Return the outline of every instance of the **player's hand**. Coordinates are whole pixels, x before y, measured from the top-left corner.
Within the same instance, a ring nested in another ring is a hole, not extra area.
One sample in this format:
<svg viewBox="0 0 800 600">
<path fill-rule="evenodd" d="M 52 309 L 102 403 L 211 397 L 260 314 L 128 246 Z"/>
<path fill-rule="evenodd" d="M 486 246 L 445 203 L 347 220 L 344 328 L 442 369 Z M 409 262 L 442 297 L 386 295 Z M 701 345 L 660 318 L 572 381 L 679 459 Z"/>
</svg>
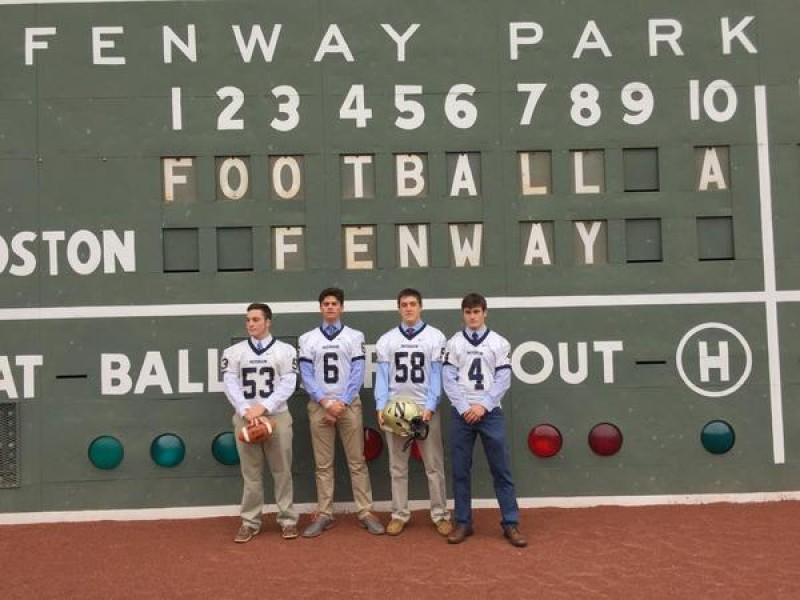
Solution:
<svg viewBox="0 0 800 600">
<path fill-rule="evenodd" d="M 265 414 L 266 410 L 265 407 L 259 404 L 248 407 L 244 415 L 244 419 L 249 423 Z"/>
<path fill-rule="evenodd" d="M 342 416 L 348 406 L 341 400 L 333 400 L 326 409 L 329 415 L 337 419 Z"/>
<path fill-rule="evenodd" d="M 482 419 L 485 414 L 486 410 L 482 405 L 478 404 L 471 404 L 469 410 L 463 414 L 464 421 L 471 425 L 478 423 Z"/>
<path fill-rule="evenodd" d="M 462 417 L 467 424 L 472 425 L 477 423 L 478 419 L 475 415 L 471 410 L 465 411 L 462 415 Z"/>
<path fill-rule="evenodd" d="M 423 422 L 427 423 L 431 421 L 435 413 L 431 410 L 425 409 L 423 412 L 422 418 Z"/>
<path fill-rule="evenodd" d="M 322 418 L 322 425 L 325 426 L 335 426 L 338 420 L 337 418 L 328 413 L 325 413 Z"/>
<path fill-rule="evenodd" d="M 381 411 L 376 411 L 377 413 L 377 421 L 380 427 L 383 428 L 384 426 L 384 421 L 383 416 Z"/>
</svg>

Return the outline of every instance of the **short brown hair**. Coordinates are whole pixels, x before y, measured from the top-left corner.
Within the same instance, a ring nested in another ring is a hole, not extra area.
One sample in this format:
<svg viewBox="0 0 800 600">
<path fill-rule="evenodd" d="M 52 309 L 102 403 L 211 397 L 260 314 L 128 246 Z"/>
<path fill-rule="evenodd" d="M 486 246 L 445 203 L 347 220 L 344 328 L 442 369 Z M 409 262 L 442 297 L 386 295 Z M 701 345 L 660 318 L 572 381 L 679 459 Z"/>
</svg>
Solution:
<svg viewBox="0 0 800 600">
<path fill-rule="evenodd" d="M 422 297 L 421 293 L 417 290 L 412 288 L 405 288 L 399 292 L 397 299 L 398 306 L 399 306 L 401 299 L 405 297 L 415 297 L 420 305 L 422 307 Z"/>
<path fill-rule="evenodd" d="M 333 287 L 329 287 L 324 289 L 320 292 L 318 300 L 321 305 L 325 298 L 331 296 L 335 297 L 339 302 L 340 304 L 344 304 L 344 293 L 341 288 Z"/>
<path fill-rule="evenodd" d="M 265 303 L 254 302 L 250 304 L 247 308 L 247 312 L 254 310 L 261 310 L 266 320 L 272 320 L 272 311 L 270 307 Z"/>
<path fill-rule="evenodd" d="M 468 294 L 462 299 L 461 306 L 462 310 L 475 308 L 480 307 L 483 311 L 487 310 L 487 303 L 486 298 L 482 295 L 474 292 Z"/>
</svg>

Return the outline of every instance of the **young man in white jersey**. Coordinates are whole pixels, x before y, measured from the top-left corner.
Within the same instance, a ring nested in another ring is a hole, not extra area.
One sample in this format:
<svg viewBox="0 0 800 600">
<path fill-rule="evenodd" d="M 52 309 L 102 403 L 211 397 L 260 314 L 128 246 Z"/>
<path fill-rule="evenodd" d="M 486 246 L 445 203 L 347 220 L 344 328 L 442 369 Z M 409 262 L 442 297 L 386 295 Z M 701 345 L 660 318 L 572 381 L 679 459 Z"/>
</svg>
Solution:
<svg viewBox="0 0 800 600">
<path fill-rule="evenodd" d="M 505 537 L 514 547 L 524 547 L 528 543 L 519 531 L 519 511 L 511 471 L 501 399 L 510 386 L 510 342 L 486 327 L 487 301 L 481 294 L 471 293 L 464 297 L 461 305 L 464 328 L 448 340 L 443 371 L 443 385 L 452 405 L 450 420 L 450 434 L 454 503 L 455 528 L 448 537 L 448 543 L 455 544 L 460 543 L 473 533 L 471 506 L 471 472 L 473 451 L 476 437 L 480 436 L 493 479 L 494 487 L 501 513 L 501 525 Z"/>
<path fill-rule="evenodd" d="M 450 515 L 446 506 L 446 489 L 440 417 L 437 410 L 441 391 L 441 372 L 445 341 L 443 332 L 421 321 L 422 301 L 421 293 L 408 287 L 399 293 L 397 301 L 402 323 L 379 338 L 376 349 L 378 364 L 374 391 L 379 425 L 384 426 L 382 412 L 389 401 L 395 398 L 413 399 L 421 409 L 424 421 L 429 425 L 428 439 L 415 441 L 421 453 L 425 468 L 431 504 L 430 514 L 439 534 L 447 536 L 451 531 Z M 392 516 L 386 530 L 389 535 L 400 535 L 411 517 L 408 503 L 408 471 L 409 451 L 404 451 L 405 438 L 388 432 L 386 438 L 389 452 L 392 496 Z"/>
<path fill-rule="evenodd" d="M 225 394 L 234 409 L 233 422 L 243 481 L 243 493 L 240 511 L 241 525 L 234 539 L 235 543 L 246 543 L 261 531 L 264 498 L 263 473 L 266 461 L 273 477 L 278 522 L 284 539 L 298 538 L 297 527 L 298 515 L 293 506 L 292 455 L 292 418 L 286 403 L 296 389 L 297 375 L 296 350 L 290 345 L 275 339 L 270 333 L 272 312 L 268 304 L 254 303 L 247 306 L 246 323 L 249 338 L 225 349 L 221 363 Z M 273 425 L 272 434 L 262 442 L 246 443 L 239 439 L 238 433 L 244 426 L 263 416 L 269 418 Z"/>
<path fill-rule="evenodd" d="M 323 320 L 322 325 L 302 335 L 299 340 L 300 354 L 299 360 L 302 383 L 310 398 L 308 405 L 309 424 L 316 467 L 316 482 L 318 502 L 315 518 L 303 533 L 304 537 L 315 538 L 334 525 L 332 509 L 334 490 L 334 464 L 336 435 L 338 431 L 348 463 L 353 494 L 360 524 L 372 534 L 379 535 L 385 532 L 383 525 L 371 512 L 373 504 L 370 477 L 364 454 L 363 414 L 359 391 L 364 381 L 365 363 L 364 335 L 360 332 L 341 323 L 344 304 L 344 291 L 338 288 L 325 288 L 319 295 L 320 310 Z"/>
</svg>

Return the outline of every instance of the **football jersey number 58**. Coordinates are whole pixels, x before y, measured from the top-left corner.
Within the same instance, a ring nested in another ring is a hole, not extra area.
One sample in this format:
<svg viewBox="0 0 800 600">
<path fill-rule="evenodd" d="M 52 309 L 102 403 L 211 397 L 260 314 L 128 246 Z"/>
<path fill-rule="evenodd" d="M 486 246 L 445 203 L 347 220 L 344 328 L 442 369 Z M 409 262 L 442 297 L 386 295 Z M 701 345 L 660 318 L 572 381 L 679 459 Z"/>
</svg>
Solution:
<svg viewBox="0 0 800 600">
<path fill-rule="evenodd" d="M 404 383 L 410 379 L 414 384 L 424 383 L 425 379 L 425 373 L 424 369 L 425 363 L 425 356 L 423 352 L 397 352 L 395 355 L 395 381 L 398 383 Z"/>
<path fill-rule="evenodd" d="M 243 394 L 246 399 L 253 399 L 257 395 L 262 398 L 266 398 L 270 396 L 274 390 L 274 384 L 275 372 L 273 368 L 269 366 L 263 366 L 258 368 L 254 367 L 248 367 L 242 368 L 242 380 Z"/>
</svg>

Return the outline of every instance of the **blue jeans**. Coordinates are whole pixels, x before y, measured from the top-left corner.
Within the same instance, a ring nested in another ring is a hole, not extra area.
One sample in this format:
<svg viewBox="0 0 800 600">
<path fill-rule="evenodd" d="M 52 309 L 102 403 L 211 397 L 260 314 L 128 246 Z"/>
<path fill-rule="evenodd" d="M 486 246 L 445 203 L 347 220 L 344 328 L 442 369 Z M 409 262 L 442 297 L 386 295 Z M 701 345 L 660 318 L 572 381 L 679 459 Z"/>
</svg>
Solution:
<svg viewBox="0 0 800 600">
<path fill-rule="evenodd" d="M 505 424 L 502 409 L 498 407 L 487 413 L 477 424 L 469 425 L 454 408 L 451 408 L 450 429 L 450 442 L 451 446 L 454 502 L 454 516 L 457 524 L 472 525 L 471 502 L 471 470 L 476 436 L 480 436 L 493 479 L 493 483 L 502 518 L 501 526 L 517 525 L 519 521 L 519 511 L 510 466 L 509 454 L 506 442 Z"/>
</svg>

